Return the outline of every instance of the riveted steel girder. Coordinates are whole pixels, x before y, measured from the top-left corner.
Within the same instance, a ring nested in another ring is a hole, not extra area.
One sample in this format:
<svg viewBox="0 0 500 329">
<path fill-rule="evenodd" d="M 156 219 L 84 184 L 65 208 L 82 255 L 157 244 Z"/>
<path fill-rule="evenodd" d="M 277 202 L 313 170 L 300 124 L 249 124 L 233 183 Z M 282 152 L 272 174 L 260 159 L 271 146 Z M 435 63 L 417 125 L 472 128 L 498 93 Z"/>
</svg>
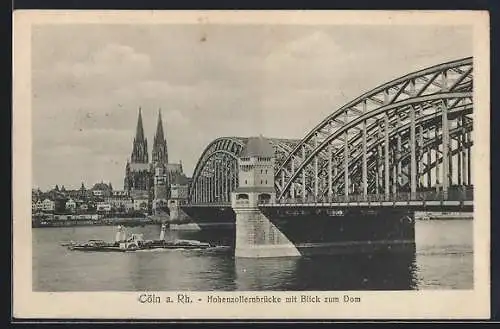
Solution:
<svg viewBox="0 0 500 329">
<path fill-rule="evenodd" d="M 445 125 L 441 122 L 446 131 L 453 128 L 457 120 L 454 114 L 466 115 L 473 110 L 473 74 L 472 57 L 441 64 L 409 74 L 384 84 L 364 94 L 335 111 L 314 128 L 279 162 L 275 175 L 275 180 L 280 182 L 277 186 L 279 199 L 291 194 L 291 190 L 299 190 L 318 196 L 322 187 L 330 185 L 329 189 L 339 192 L 339 185 L 362 183 L 366 190 L 368 183 L 368 177 L 373 176 L 367 169 L 363 175 L 362 164 L 358 166 L 360 170 L 354 170 L 352 160 L 364 157 L 365 162 L 379 160 L 385 174 L 381 182 L 387 194 L 390 190 L 387 184 L 394 184 L 395 170 L 408 172 L 409 168 L 402 168 L 394 163 L 406 149 L 396 148 L 397 140 L 410 150 L 413 146 L 412 158 L 414 163 L 410 166 L 415 173 L 411 176 L 416 178 L 422 165 L 417 163 L 421 158 L 424 136 L 433 121 L 421 119 L 440 115 L 451 122 Z M 414 142 L 410 144 L 408 140 L 401 141 L 401 134 L 394 131 L 401 131 L 401 127 L 408 127 L 413 122 L 416 126 L 404 137 Z M 370 145 L 381 144 L 384 152 L 377 154 Z M 450 141 L 446 132 L 444 141 L 448 150 Z M 444 146 L 438 147 L 433 152 L 441 154 Z M 341 184 L 335 180 L 342 174 L 343 179 Z M 364 167 L 373 167 L 373 164 L 365 163 Z M 343 187 L 342 192 L 348 193 L 349 189 Z M 391 169 L 394 175 L 388 175 Z"/>
</svg>

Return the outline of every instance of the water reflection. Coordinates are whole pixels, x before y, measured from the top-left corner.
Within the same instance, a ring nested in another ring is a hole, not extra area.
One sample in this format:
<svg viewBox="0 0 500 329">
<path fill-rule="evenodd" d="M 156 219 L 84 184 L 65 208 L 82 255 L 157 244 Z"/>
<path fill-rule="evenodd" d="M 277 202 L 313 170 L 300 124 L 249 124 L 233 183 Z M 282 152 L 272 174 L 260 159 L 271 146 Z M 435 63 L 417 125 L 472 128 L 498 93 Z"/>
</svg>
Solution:
<svg viewBox="0 0 500 329">
<path fill-rule="evenodd" d="M 234 248 L 235 244 L 235 231 L 234 227 L 225 227 L 221 228 L 205 228 L 201 230 L 187 230 L 185 231 L 181 230 L 177 231 L 173 230 L 167 231 L 166 238 L 176 239 L 180 239 L 197 240 L 205 242 L 209 242 L 216 245 L 220 246 L 224 246 Z"/>
<path fill-rule="evenodd" d="M 227 249 L 216 249 L 208 252 L 201 250 L 172 250 L 136 252 L 132 255 L 128 255 L 128 265 L 124 275 L 132 282 L 132 286 L 130 290 L 139 291 L 147 290 L 160 291 L 178 290 L 191 291 L 235 290 L 234 284 L 235 278 L 235 274 L 234 263 L 229 254 Z"/>
<path fill-rule="evenodd" d="M 238 290 L 292 290 L 300 291 L 309 290 L 411 290 L 416 289 L 418 283 L 415 253 L 408 253 L 388 254 L 340 255 L 305 257 L 281 259 L 277 258 L 269 259 L 236 259 L 237 285 Z"/>
<path fill-rule="evenodd" d="M 235 258 L 236 278 L 236 284 L 237 290 L 247 291 L 254 290 L 287 290 L 294 285 L 294 273 L 296 272 L 299 259 L 300 258 L 295 257 L 291 258 L 265 258 L 261 259 L 243 258 Z"/>
</svg>

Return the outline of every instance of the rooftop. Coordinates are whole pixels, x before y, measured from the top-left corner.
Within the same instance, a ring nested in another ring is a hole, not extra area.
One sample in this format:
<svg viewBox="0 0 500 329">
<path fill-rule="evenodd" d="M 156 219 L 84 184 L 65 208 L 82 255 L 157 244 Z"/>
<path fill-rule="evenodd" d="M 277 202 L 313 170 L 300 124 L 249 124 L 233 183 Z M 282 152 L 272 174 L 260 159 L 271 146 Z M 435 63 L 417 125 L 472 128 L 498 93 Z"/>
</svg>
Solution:
<svg viewBox="0 0 500 329">
<path fill-rule="evenodd" d="M 274 147 L 273 146 L 268 139 L 261 136 L 257 137 L 250 137 L 247 141 L 245 146 L 240 155 L 240 157 L 273 157 L 275 153 Z"/>
<path fill-rule="evenodd" d="M 182 185 L 187 185 L 189 184 L 189 180 L 185 175 L 181 173 L 176 173 L 178 174 L 174 175 L 172 182 L 173 184 Z"/>
<path fill-rule="evenodd" d="M 166 165 L 166 170 L 169 172 L 181 172 L 182 170 L 182 166 L 181 164 L 173 163 L 169 163 L 167 164 Z"/>
<path fill-rule="evenodd" d="M 103 190 L 105 191 L 112 190 L 112 187 L 110 185 L 103 182 L 99 182 L 101 183 L 96 183 L 92 188 L 92 190 Z"/>
</svg>

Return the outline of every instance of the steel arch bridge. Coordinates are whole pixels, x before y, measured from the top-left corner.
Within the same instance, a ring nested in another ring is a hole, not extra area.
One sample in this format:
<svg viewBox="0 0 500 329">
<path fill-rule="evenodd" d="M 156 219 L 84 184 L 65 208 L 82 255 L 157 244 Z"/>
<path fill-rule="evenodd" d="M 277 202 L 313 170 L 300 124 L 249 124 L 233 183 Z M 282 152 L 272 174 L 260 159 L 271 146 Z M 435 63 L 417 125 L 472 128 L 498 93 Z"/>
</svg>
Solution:
<svg viewBox="0 0 500 329">
<path fill-rule="evenodd" d="M 471 163 L 473 120 L 473 58 L 464 58 L 414 72 L 379 86 L 348 103 L 335 111 L 315 127 L 301 140 L 269 138 L 275 149 L 275 184 L 278 202 L 294 199 L 321 202 L 336 200 L 366 200 L 375 195 L 377 199 L 391 200 L 402 194 L 407 199 L 424 198 L 418 193 L 438 190 L 445 196 L 457 186 L 472 186 Z M 190 204 L 230 204 L 230 194 L 238 185 L 238 171 L 237 160 L 248 138 L 240 137 L 222 137 L 214 140 L 205 148 L 194 170 L 188 196 Z"/>
<path fill-rule="evenodd" d="M 473 118 L 473 58 L 467 58 L 441 64 L 409 74 L 379 86 L 348 103 L 335 111 L 310 131 L 278 164 L 275 176 L 278 200 L 296 199 L 320 201 L 333 199 L 338 196 L 345 198 L 352 196 L 361 196 L 365 199 L 372 194 L 382 195 L 386 199 L 407 192 L 412 199 L 418 198 L 417 192 L 438 188 L 445 195 L 456 186 L 472 185 L 471 168 L 471 158 Z"/>
<path fill-rule="evenodd" d="M 230 194 L 238 185 L 238 164 L 237 160 L 248 139 L 247 137 L 220 137 L 211 142 L 202 153 L 195 167 L 189 189 L 188 201 L 192 204 L 226 204 L 230 203 Z M 283 160 L 293 149 L 293 147 L 301 140 L 288 139 L 271 138 L 269 139 L 275 150 L 276 164 Z"/>
</svg>

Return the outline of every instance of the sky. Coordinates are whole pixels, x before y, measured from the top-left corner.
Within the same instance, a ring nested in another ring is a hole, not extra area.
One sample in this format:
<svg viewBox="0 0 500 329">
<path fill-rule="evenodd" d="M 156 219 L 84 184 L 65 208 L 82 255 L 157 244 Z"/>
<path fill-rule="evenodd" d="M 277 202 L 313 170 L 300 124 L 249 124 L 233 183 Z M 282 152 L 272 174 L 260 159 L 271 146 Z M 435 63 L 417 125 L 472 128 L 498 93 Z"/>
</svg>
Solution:
<svg viewBox="0 0 500 329">
<path fill-rule="evenodd" d="M 78 188 L 83 180 L 88 187 L 99 181 L 111 182 L 115 189 L 122 189 L 126 162 L 130 158 L 139 107 L 141 107 L 145 132 L 151 152 L 159 108 L 162 112 L 170 162 L 182 162 L 185 173 L 190 176 L 203 150 L 213 139 L 223 136 L 259 136 L 290 138 L 302 138 L 325 117 L 352 99 L 381 84 L 411 72 L 447 61 L 472 56 L 472 30 L 465 26 L 384 26 L 216 25 L 38 25 L 32 29 L 32 145 L 33 186 L 43 190 L 63 185 L 67 188 Z"/>
</svg>

